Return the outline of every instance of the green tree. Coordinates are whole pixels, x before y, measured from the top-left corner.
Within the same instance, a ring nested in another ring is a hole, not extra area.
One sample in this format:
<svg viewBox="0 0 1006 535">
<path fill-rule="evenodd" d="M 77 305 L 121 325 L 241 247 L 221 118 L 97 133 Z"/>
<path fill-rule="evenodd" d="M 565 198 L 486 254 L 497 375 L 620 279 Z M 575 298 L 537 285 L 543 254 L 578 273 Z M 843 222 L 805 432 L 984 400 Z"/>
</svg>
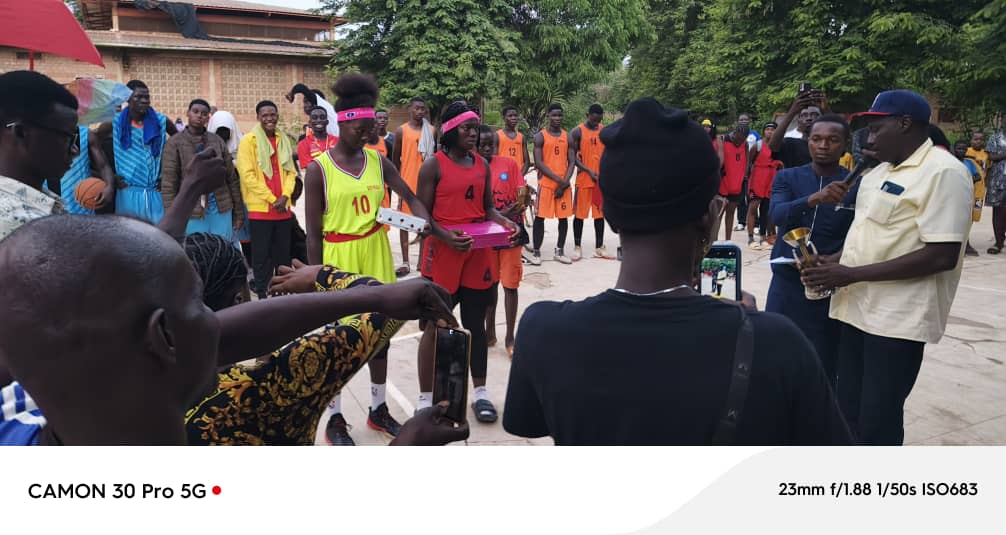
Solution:
<svg viewBox="0 0 1006 535">
<path fill-rule="evenodd" d="M 575 94 L 604 79 L 622 63 L 632 46 L 652 37 L 652 27 L 648 20 L 648 8 L 645 0 L 530 0 L 515 6 L 504 24 L 519 35 L 519 54 L 514 58 L 517 68 L 513 74 L 503 79 L 501 94 L 504 100 L 517 106 L 533 133 L 544 125 L 547 107 L 552 102 L 569 100 Z M 567 114 L 581 115 L 586 110 L 568 110 Z"/>
<path fill-rule="evenodd" d="M 968 24 L 986 2 L 963 0 L 950 4 L 925 0 L 871 0 L 859 1 L 817 0 L 754 0 L 664 1 L 652 0 L 652 19 L 658 28 L 658 40 L 633 50 L 630 71 L 638 86 L 634 96 L 651 93 L 667 103 L 726 119 L 747 108 L 766 115 L 789 106 L 798 84 L 805 80 L 826 91 L 835 111 L 852 112 L 868 106 L 877 92 L 900 86 L 943 97 L 955 93 L 957 64 L 966 56 L 970 41 Z"/>
<path fill-rule="evenodd" d="M 962 108 L 980 108 L 984 110 L 986 119 L 991 116 L 994 120 L 1002 121 L 1002 114 L 1006 109 L 1006 93 L 1002 89 L 1006 82 L 1006 0 L 992 0 L 974 14 L 965 26 L 965 32 L 968 37 L 967 54 L 957 64 L 957 69 L 950 88 L 952 101 Z"/>
<path fill-rule="evenodd" d="M 323 0 L 321 12 L 339 15 L 352 21 L 352 27 L 333 44 L 338 50 L 331 64 L 336 71 L 359 70 L 377 75 L 386 103 L 402 103 L 417 93 L 429 99 L 434 112 L 450 99 L 496 97 L 519 107 L 532 132 L 541 127 L 548 103 L 564 100 L 584 88 L 602 80 L 622 62 L 633 45 L 651 36 L 646 0 L 484 0 Z"/>
<path fill-rule="evenodd" d="M 358 70 L 376 75 L 381 86 L 383 102 L 404 103 L 417 94 L 426 98 L 434 118 L 443 105 L 456 98 L 479 99 L 500 85 L 500 81 L 512 72 L 512 58 L 517 52 L 513 33 L 499 24 L 510 8 L 508 0 L 323 0 L 321 11 L 342 16 L 352 21 L 354 26 L 333 44 L 338 50 L 330 65 L 338 72 Z"/>
</svg>

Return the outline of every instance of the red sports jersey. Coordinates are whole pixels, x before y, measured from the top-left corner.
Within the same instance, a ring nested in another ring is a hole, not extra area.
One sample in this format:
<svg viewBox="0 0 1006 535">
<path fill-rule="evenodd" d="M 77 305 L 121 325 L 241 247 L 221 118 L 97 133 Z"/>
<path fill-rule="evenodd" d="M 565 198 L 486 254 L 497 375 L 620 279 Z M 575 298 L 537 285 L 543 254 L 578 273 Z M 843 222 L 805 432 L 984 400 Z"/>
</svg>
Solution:
<svg viewBox="0 0 1006 535">
<path fill-rule="evenodd" d="M 743 182 L 748 163 L 747 143 L 744 140 L 739 147 L 728 140 L 723 143 L 724 160 L 723 164 L 724 170 L 724 175 L 721 181 L 719 192 L 722 195 L 737 195 L 742 192 Z"/>
<path fill-rule="evenodd" d="M 438 224 L 447 225 L 485 221 L 484 197 L 486 184 L 486 167 L 483 159 L 473 153 L 476 162 L 470 168 L 466 168 L 452 161 L 446 153 L 439 151 L 435 154 L 440 170 L 440 178 L 436 188 L 432 217 Z"/>
<path fill-rule="evenodd" d="M 518 163 L 513 159 L 503 156 L 495 156 L 490 163 L 490 171 L 492 184 L 494 205 L 496 209 L 502 211 L 516 202 L 519 188 L 526 184 Z M 517 224 L 523 222 L 523 214 L 518 214 L 514 220 Z"/>
<path fill-rule="evenodd" d="M 780 162 L 772 159 L 772 152 L 767 142 L 761 143 L 761 147 L 756 157 L 749 182 L 751 194 L 756 197 L 766 199 L 771 197 L 771 186 L 777 171 L 777 166 Z"/>
<path fill-rule="evenodd" d="M 298 164 L 301 169 L 306 169 L 313 160 L 329 149 L 336 146 L 339 138 L 329 135 L 322 141 L 314 137 L 313 132 L 308 132 L 305 138 L 298 143 Z"/>
</svg>

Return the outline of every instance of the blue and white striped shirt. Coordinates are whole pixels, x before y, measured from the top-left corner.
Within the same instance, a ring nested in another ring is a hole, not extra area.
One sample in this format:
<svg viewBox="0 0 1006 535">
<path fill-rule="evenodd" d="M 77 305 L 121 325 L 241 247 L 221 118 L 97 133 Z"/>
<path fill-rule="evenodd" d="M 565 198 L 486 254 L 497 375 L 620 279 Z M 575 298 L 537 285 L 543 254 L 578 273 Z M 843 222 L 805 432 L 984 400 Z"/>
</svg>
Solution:
<svg viewBox="0 0 1006 535">
<path fill-rule="evenodd" d="M 46 420 L 33 400 L 22 387 L 19 383 L 15 381 L 0 389 L 0 442 L 0 446 L 13 445 L 38 445 L 40 431 L 46 424 Z"/>
</svg>

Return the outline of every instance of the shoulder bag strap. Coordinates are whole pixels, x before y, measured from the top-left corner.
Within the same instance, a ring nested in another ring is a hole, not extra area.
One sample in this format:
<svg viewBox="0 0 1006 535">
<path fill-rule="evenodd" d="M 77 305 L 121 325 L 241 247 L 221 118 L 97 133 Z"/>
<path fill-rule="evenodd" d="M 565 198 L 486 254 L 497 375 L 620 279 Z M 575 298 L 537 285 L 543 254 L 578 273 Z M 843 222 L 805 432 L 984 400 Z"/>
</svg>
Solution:
<svg viewBox="0 0 1006 535">
<path fill-rule="evenodd" d="M 735 445 L 737 430 L 741 419 L 749 388 L 753 357 L 753 339 L 754 335 L 752 323 L 743 309 L 739 307 L 741 319 L 737 340 L 730 382 L 723 414 L 717 426 L 712 439 L 712 445 Z"/>
</svg>

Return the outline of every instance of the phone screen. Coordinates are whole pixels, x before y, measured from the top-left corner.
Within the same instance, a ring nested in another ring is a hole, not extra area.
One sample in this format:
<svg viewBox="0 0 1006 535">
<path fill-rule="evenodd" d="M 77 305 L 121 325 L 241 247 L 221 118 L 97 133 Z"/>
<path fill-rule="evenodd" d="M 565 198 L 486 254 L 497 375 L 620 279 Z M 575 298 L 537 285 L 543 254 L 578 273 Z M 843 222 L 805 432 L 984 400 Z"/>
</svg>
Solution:
<svg viewBox="0 0 1006 535">
<path fill-rule="evenodd" d="M 436 335 L 435 367 L 434 374 L 433 399 L 434 404 L 444 400 L 449 401 L 450 405 L 447 410 L 446 417 L 456 422 L 464 422 L 467 400 L 468 380 L 471 336 L 469 332 L 461 329 L 438 328 Z"/>
<path fill-rule="evenodd" d="M 714 244 L 707 255 L 702 259 L 699 269 L 700 273 L 698 290 L 700 294 L 707 295 L 717 298 L 725 298 L 741 301 L 741 291 L 740 250 L 737 246 L 728 244 Z"/>
</svg>

